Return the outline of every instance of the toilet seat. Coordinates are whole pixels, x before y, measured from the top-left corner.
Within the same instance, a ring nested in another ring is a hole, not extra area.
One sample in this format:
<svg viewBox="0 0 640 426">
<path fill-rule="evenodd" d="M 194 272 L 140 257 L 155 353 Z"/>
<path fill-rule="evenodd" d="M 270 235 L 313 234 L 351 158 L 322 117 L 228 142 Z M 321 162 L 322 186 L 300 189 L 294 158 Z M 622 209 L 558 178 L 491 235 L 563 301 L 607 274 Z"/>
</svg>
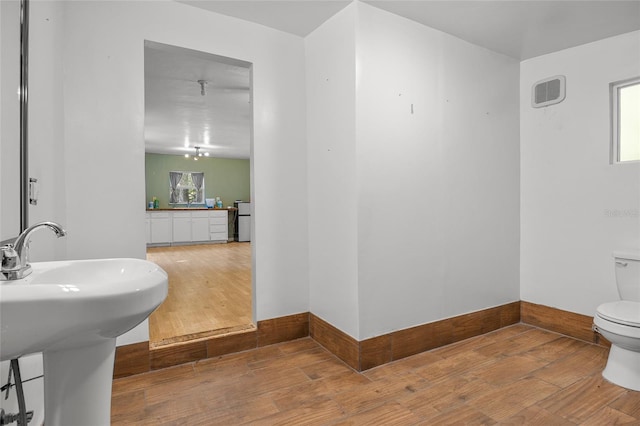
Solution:
<svg viewBox="0 0 640 426">
<path fill-rule="evenodd" d="M 608 340 L 613 343 L 612 339 L 619 340 L 621 339 L 625 341 L 629 339 L 633 342 L 634 347 L 637 346 L 640 352 L 640 327 L 636 327 L 620 324 L 609 320 L 602 317 L 596 313 L 593 318 L 593 325 L 595 326 L 594 330 L 603 335 Z M 609 334 L 613 334 L 615 336 L 610 336 Z M 626 342 L 624 346 L 628 346 Z"/>
<path fill-rule="evenodd" d="M 617 301 L 613 302 L 605 303 L 599 306 L 596 311 L 596 315 L 605 320 L 611 322 L 629 327 L 640 328 L 640 302 L 626 301 Z"/>
</svg>

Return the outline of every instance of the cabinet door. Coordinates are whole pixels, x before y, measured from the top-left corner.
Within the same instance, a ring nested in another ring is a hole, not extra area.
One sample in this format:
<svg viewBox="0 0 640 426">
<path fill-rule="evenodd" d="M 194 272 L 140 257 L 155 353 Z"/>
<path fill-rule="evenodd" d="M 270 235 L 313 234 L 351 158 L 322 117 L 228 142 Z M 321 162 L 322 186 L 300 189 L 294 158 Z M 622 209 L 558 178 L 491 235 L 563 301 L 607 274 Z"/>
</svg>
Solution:
<svg viewBox="0 0 640 426">
<path fill-rule="evenodd" d="M 150 221 L 151 243 L 171 243 L 171 231 L 170 220 L 168 217 L 160 218 L 156 218 L 152 217 Z"/>
<path fill-rule="evenodd" d="M 175 212 L 173 215 L 173 242 L 191 242 L 191 214 L 187 212 Z"/>
<path fill-rule="evenodd" d="M 148 244 L 152 242 L 151 237 L 151 218 L 149 214 L 145 214 L 145 223 L 146 239 L 146 243 Z"/>
<path fill-rule="evenodd" d="M 192 241 L 209 241 L 209 221 L 207 217 L 201 218 L 203 217 L 193 217 L 191 223 Z"/>
</svg>

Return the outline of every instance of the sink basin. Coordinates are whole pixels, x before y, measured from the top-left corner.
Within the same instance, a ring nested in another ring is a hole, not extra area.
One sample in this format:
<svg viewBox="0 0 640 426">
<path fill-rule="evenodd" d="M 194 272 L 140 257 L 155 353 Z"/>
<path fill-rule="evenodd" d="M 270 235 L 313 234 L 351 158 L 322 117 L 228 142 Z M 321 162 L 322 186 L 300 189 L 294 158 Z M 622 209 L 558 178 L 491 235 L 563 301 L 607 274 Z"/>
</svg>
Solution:
<svg viewBox="0 0 640 426">
<path fill-rule="evenodd" d="M 128 331 L 140 323 L 163 302 L 167 294 L 167 275 L 160 267 L 148 261 L 136 259 L 102 259 L 92 260 L 32 263 L 32 274 L 20 280 L 3 282 L 0 287 L 0 360 L 9 360 L 29 353 L 83 346 L 90 342 L 116 337 Z"/>
<path fill-rule="evenodd" d="M 109 424 L 111 382 L 115 349 L 115 338 L 141 323 L 160 305 L 167 295 L 168 281 L 166 272 L 153 263 L 138 259 L 101 259 L 31 263 L 33 273 L 23 279 L 1 282 L 0 287 L 0 360 L 7 360 L 35 352 L 43 352 L 44 366 L 46 424 Z"/>
</svg>

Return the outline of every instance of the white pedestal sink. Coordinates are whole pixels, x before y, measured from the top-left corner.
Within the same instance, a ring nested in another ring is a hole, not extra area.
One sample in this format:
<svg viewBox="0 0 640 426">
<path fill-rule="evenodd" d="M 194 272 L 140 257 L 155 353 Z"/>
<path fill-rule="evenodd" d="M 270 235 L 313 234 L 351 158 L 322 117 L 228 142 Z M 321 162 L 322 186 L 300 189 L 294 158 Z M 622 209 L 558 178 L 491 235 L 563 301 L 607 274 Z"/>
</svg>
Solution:
<svg viewBox="0 0 640 426">
<path fill-rule="evenodd" d="M 110 425 L 111 388 L 116 337 L 128 331 L 146 319 L 166 298 L 168 287 L 167 274 L 158 266 L 148 261 L 136 259 L 86 260 L 32 263 L 32 274 L 20 280 L 0 282 L 0 360 L 8 360 L 36 352 L 42 352 L 44 361 L 45 409 L 45 422 L 47 426 L 68 425 Z"/>
</svg>

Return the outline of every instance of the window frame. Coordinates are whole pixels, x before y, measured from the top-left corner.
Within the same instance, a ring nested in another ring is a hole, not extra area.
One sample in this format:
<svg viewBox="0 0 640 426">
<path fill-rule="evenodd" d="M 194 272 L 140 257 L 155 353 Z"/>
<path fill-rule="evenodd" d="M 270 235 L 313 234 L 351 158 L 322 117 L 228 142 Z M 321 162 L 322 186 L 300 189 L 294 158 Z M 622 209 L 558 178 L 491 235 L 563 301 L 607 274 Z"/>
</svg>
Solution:
<svg viewBox="0 0 640 426">
<path fill-rule="evenodd" d="M 173 203 L 169 202 L 169 204 L 173 206 L 194 205 L 205 205 L 205 182 L 203 177 L 201 192 L 202 201 L 195 201 L 190 203 L 185 201 L 180 201 Z M 192 177 L 193 173 L 202 173 L 204 172 L 190 171 L 172 171 L 182 173 L 184 179 L 184 175 L 189 175 L 193 186 L 193 179 Z M 194 185 L 193 188 L 187 186 L 181 186 L 181 189 L 193 190 L 197 191 Z M 171 194 L 171 185 L 169 188 Z M 169 198 L 171 201 L 171 196 Z"/>
<path fill-rule="evenodd" d="M 610 83 L 610 119 L 611 124 L 610 159 L 610 164 L 636 164 L 640 163 L 640 160 L 636 160 L 620 161 L 620 113 L 619 115 L 620 104 L 619 93 L 621 89 L 631 86 L 640 85 L 640 76 Z"/>
</svg>

